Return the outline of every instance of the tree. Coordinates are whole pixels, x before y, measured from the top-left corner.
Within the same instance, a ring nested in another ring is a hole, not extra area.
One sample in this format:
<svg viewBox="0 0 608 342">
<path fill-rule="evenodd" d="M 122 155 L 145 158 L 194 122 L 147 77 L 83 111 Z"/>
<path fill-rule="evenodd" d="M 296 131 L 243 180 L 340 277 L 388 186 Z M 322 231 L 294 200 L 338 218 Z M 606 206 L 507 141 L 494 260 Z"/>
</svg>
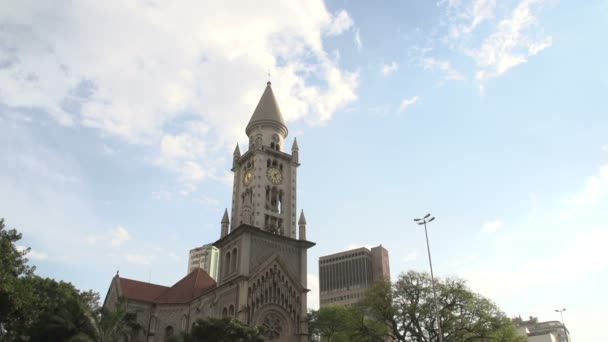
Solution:
<svg viewBox="0 0 608 342">
<path fill-rule="evenodd" d="M 314 337 L 316 341 L 323 339 L 323 341 L 332 342 L 343 341 L 348 338 L 349 328 L 353 314 L 351 309 L 348 307 L 340 305 L 331 305 L 329 306 L 323 307 L 316 311 L 312 310 L 308 315 L 309 323 L 309 333 Z"/>
<path fill-rule="evenodd" d="M 385 327 L 377 322 L 370 320 L 360 306 L 334 305 L 321 307 L 318 311 L 313 310 L 308 314 L 309 324 L 309 331 L 312 341 L 342 342 L 359 341 L 373 342 L 376 341 L 384 341 L 385 333 Z"/>
<path fill-rule="evenodd" d="M 84 302 L 88 307 L 88 316 L 90 317 L 94 333 L 90 335 L 96 342 L 104 342 L 117 341 L 128 336 L 132 331 L 142 329 L 137 323 L 135 314 L 127 311 L 126 301 L 123 299 L 119 300 L 117 304 L 113 310 L 99 307 L 99 294 L 89 291 L 81 294 Z"/>
<path fill-rule="evenodd" d="M 90 291 L 80 293 L 72 284 L 51 279 L 34 276 L 35 267 L 27 265 L 28 261 L 25 255 L 31 250 L 27 248 L 20 248 L 16 244 L 23 236 L 14 229 L 9 230 L 5 228 L 4 219 L 0 219 L 0 340 L 56 341 L 79 340 L 90 340 L 94 335 L 93 327 L 87 315 L 86 302 L 98 300 L 99 296 Z"/>
<path fill-rule="evenodd" d="M 18 305 L 14 309 L 12 317 L 6 324 L 6 336 L 8 340 L 52 341 L 67 341 L 77 337 L 94 336 L 93 328 L 82 304 L 79 292 L 72 284 L 64 282 L 58 282 L 52 279 L 35 276 L 26 276 L 18 279 L 18 288 L 14 293 Z"/>
<path fill-rule="evenodd" d="M 229 318 L 215 319 L 217 318 L 209 318 L 204 320 L 200 319 L 196 321 L 190 333 L 184 334 L 179 338 L 175 338 L 174 341 L 193 342 L 231 342 L 235 341 L 248 342 L 260 342 L 264 341 L 261 329 L 258 327 L 251 327 L 235 319 Z"/>
<path fill-rule="evenodd" d="M 397 341 L 417 341 L 426 342 L 437 341 L 438 337 L 437 323 L 432 292 L 431 280 L 428 274 L 411 271 L 400 275 L 396 283 L 392 284 L 387 281 L 378 282 L 369 290 L 362 304 L 363 309 L 368 316 L 374 320 L 383 324 L 388 330 L 390 337 Z M 491 341 L 512 342 L 527 341 L 524 337 L 518 336 L 515 326 L 498 308 L 495 304 L 483 297 L 470 291 L 463 280 L 457 279 L 449 279 L 441 280 L 435 279 L 440 319 L 444 342 L 480 342 Z"/>
<path fill-rule="evenodd" d="M 8 323 L 15 316 L 17 306 L 18 308 L 20 298 L 15 295 L 19 287 L 17 283 L 20 277 L 32 275 L 35 268 L 27 265 L 28 260 L 24 257 L 29 251 L 29 249 L 20 249 L 15 245 L 23 236 L 14 229 L 7 230 L 4 223 L 4 219 L 0 219 L 0 340 L 5 332 Z"/>
</svg>

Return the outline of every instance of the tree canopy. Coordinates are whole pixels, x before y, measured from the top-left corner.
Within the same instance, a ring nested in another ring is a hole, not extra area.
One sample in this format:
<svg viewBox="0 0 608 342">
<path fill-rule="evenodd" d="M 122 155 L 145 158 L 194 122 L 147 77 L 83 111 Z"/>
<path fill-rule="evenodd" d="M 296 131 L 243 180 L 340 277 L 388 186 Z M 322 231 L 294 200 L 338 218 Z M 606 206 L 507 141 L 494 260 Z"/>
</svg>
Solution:
<svg viewBox="0 0 608 342">
<path fill-rule="evenodd" d="M 430 275 L 411 271 L 400 275 L 397 281 L 393 284 L 387 281 L 378 282 L 369 290 L 364 300 L 361 304 L 365 312 L 371 319 L 382 323 L 387 329 L 388 334 L 396 341 L 415 341 L 426 342 L 437 341 L 438 337 L 437 321 L 434 306 Z M 518 335 L 515 327 L 511 321 L 494 303 L 480 295 L 473 292 L 467 287 L 465 281 L 460 279 L 436 279 L 435 283 L 441 327 L 444 342 L 474 342 L 491 341 L 512 342 L 527 341 L 524 337 Z"/>
<path fill-rule="evenodd" d="M 99 307 L 99 295 L 92 291 L 79 291 L 72 284 L 34 275 L 35 267 L 29 266 L 25 255 L 29 252 L 29 248 L 20 248 L 15 244 L 23 237 L 15 229 L 7 230 L 3 219 L 0 219 L 0 340 L 17 341 L 116 341 L 123 337 L 130 329 L 135 328 L 133 314 L 127 313 L 125 305 L 119 304 L 114 312 L 105 310 Z"/>
<path fill-rule="evenodd" d="M 404 342 L 434 342 L 438 340 L 437 317 L 435 313 L 431 280 L 429 274 L 410 271 L 400 275 L 396 282 L 380 281 L 370 288 L 361 302 L 351 306 L 337 305 L 324 306 L 317 311 L 311 311 L 308 316 L 312 341 L 342 342 L 349 341 L 379 342 L 388 340 Z M 443 342 L 487 342 L 491 341 L 510 342 L 525 342 L 526 338 L 518 335 L 515 327 L 509 318 L 504 315 L 494 303 L 480 295 L 471 291 L 462 279 L 435 279 Z"/>
<path fill-rule="evenodd" d="M 174 341 L 193 342 L 230 342 L 234 341 L 249 342 L 260 342 L 264 341 L 261 329 L 257 327 L 251 327 L 235 319 L 229 317 L 227 318 L 218 319 L 216 318 L 200 319 L 195 322 L 190 332 L 174 339 Z"/>
</svg>

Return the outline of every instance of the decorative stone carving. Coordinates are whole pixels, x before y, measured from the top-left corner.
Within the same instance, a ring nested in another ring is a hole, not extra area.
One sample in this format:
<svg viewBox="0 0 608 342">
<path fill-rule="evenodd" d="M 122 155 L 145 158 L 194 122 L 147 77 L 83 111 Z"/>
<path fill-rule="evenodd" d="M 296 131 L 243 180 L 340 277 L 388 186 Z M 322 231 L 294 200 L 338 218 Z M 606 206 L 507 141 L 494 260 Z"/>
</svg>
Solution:
<svg viewBox="0 0 608 342">
<path fill-rule="evenodd" d="M 281 335 L 282 329 L 282 323 L 281 319 L 276 313 L 270 312 L 264 317 L 262 325 L 265 331 L 264 336 L 270 341 L 279 339 Z"/>
</svg>

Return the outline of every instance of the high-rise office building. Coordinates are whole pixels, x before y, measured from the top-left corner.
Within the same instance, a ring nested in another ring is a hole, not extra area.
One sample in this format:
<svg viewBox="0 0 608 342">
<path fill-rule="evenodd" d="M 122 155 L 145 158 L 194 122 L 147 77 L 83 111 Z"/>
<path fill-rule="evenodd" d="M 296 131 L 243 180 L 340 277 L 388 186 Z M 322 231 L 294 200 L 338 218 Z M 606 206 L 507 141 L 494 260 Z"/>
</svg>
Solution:
<svg viewBox="0 0 608 342">
<path fill-rule="evenodd" d="M 364 296 L 367 289 L 376 281 L 380 279 L 390 279 L 390 273 L 388 251 L 380 245 L 369 249 L 364 247 L 320 257 L 319 265 L 320 306 L 322 307 L 330 304 L 353 304 L 361 300 Z"/>
<path fill-rule="evenodd" d="M 217 281 L 218 272 L 219 264 L 219 249 L 211 244 L 207 244 L 197 248 L 192 249 L 189 253 L 188 270 L 188 274 L 198 268 L 202 269 L 208 273 L 213 279 Z"/>
</svg>

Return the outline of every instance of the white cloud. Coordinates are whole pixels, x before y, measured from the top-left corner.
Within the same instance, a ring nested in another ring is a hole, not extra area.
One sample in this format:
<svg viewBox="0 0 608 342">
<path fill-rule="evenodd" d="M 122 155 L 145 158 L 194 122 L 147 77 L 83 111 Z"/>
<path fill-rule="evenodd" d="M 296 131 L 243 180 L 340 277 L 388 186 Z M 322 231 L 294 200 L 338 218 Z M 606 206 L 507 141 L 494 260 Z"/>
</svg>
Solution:
<svg viewBox="0 0 608 342">
<path fill-rule="evenodd" d="M 407 263 L 415 261 L 418 259 L 418 254 L 415 252 L 411 252 L 407 254 L 403 259 L 404 262 Z"/>
<path fill-rule="evenodd" d="M 117 226 L 111 233 L 111 245 L 114 246 L 119 246 L 130 239 L 130 235 L 128 231 L 123 227 L 121 226 Z"/>
<path fill-rule="evenodd" d="M 407 99 L 402 100 L 402 101 L 398 110 L 399 114 L 403 112 L 412 105 L 418 102 L 419 101 L 419 97 L 418 96 L 414 96 L 413 98 Z"/>
<path fill-rule="evenodd" d="M 102 153 L 105 155 L 111 155 L 115 153 L 114 149 L 113 149 L 107 145 L 103 144 L 105 145 L 102 145 Z"/>
<path fill-rule="evenodd" d="M 318 310 L 320 301 L 319 292 L 319 279 L 316 274 L 308 273 L 307 278 L 307 286 L 310 291 L 307 295 L 307 305 L 309 309 Z"/>
<path fill-rule="evenodd" d="M 363 45 L 361 38 L 359 29 L 358 28 L 355 32 L 354 39 L 356 46 L 358 50 L 361 50 Z"/>
<path fill-rule="evenodd" d="M 608 228 L 597 228 L 577 234 L 568 245 L 561 248 L 550 248 L 548 255 L 523 263 L 514 263 L 510 269 L 503 268 L 497 269 L 495 265 L 487 265 L 483 268 L 466 273 L 464 278 L 469 280 L 473 288 L 492 298 L 505 297 L 516 294 L 532 287 L 545 287 L 555 285 L 556 275 L 562 275 L 567 270 L 567 277 L 560 277 L 560 284 L 567 282 L 577 282 L 580 277 L 592 272 L 596 273 L 608 267 L 608 251 L 604 245 L 608 238 Z"/>
<path fill-rule="evenodd" d="M 327 29 L 327 35 L 339 35 L 348 30 L 353 26 L 353 21 L 348 12 L 341 10 L 333 19 Z"/>
<path fill-rule="evenodd" d="M 486 222 L 482 227 L 481 232 L 484 233 L 494 233 L 503 228 L 504 224 L 505 223 L 501 220 L 493 220 L 495 221 Z"/>
<path fill-rule="evenodd" d="M 27 258 L 33 260 L 44 260 L 48 259 L 48 255 L 47 254 L 43 252 L 39 252 L 35 250 L 30 248 L 29 252 L 24 256 Z M 16 246 L 16 249 L 21 252 L 25 251 L 28 247 L 20 246 Z"/>
<path fill-rule="evenodd" d="M 416 47 L 412 50 L 418 53 L 423 52 L 419 59 L 424 70 L 442 70 L 446 75 L 446 80 L 464 80 L 468 78 L 454 68 L 453 64 L 466 67 L 463 57 L 471 58 L 475 64 L 471 73 L 482 91 L 486 81 L 500 76 L 518 65 L 524 63 L 531 57 L 550 47 L 553 43 L 552 37 L 544 33 L 539 21 L 537 11 L 547 0 L 518 0 L 515 4 L 503 3 L 493 0 L 473 0 L 469 1 L 443 1 L 437 4 L 445 9 L 439 26 L 445 30 L 431 31 L 423 48 Z M 449 61 L 444 56 L 451 56 Z"/>
<path fill-rule="evenodd" d="M 102 235 L 90 235 L 86 237 L 87 242 L 92 245 L 94 245 L 99 241 L 101 241 L 105 239 Z"/>
<path fill-rule="evenodd" d="M 509 16 L 498 23 L 493 33 L 485 39 L 479 48 L 470 49 L 468 53 L 475 61 L 477 65 L 476 78 L 480 83 L 503 74 L 512 68 L 527 61 L 528 57 L 536 54 L 552 45 L 552 37 L 543 37 L 539 38 L 532 35 L 528 34 L 528 30 L 538 25 L 538 20 L 533 11 L 533 5 L 543 2 L 540 0 L 522 0 Z"/>
<path fill-rule="evenodd" d="M 433 57 L 423 57 L 420 61 L 424 70 L 439 70 L 443 72 L 445 76 L 444 76 L 446 80 L 464 80 L 465 77 L 458 71 L 454 68 L 450 62 L 446 60 L 440 60 Z"/>
<path fill-rule="evenodd" d="M 449 30 L 449 35 L 450 39 L 459 39 L 461 36 L 470 34 L 482 23 L 493 18 L 496 6 L 496 0 L 475 0 L 467 3 L 464 9 L 461 3 L 456 3 L 452 2 L 448 6 L 451 10 L 455 11 L 454 16 L 455 16 L 454 20 L 457 21 Z"/>
<path fill-rule="evenodd" d="M 125 254 L 125 260 L 130 263 L 138 265 L 150 265 L 153 258 L 151 256 L 140 254 Z"/>
<path fill-rule="evenodd" d="M 77 125 L 97 128 L 104 134 L 121 138 L 129 142 L 158 147 L 158 159 L 174 161 L 163 166 L 175 172 L 186 183 L 195 183 L 207 179 L 223 179 L 223 168 L 216 167 L 236 140 L 243 140 L 244 127 L 263 90 L 266 70 L 272 69 L 274 90 L 287 121 L 303 119 L 312 124 L 321 124 L 330 120 L 336 111 L 357 99 L 358 73 L 343 70 L 323 47 L 323 33 L 339 34 L 353 27 L 352 17 L 345 11 L 331 15 L 321 0 L 302 2 L 275 2 L 261 6 L 250 1 L 222 2 L 183 1 L 175 2 L 109 2 L 95 3 L 60 0 L 45 4 L 32 0 L 9 3 L 0 14 L 3 29 L 0 33 L 0 54 L 6 62 L 0 70 L 0 104 L 13 108 L 39 108 L 62 125 Z M 202 147 L 204 152 L 191 157 L 185 149 Z"/>
<path fill-rule="evenodd" d="M 386 76 L 394 72 L 399 69 L 399 64 L 393 61 L 389 64 L 382 64 L 381 67 L 381 73 L 385 76 Z"/>
<path fill-rule="evenodd" d="M 608 145 L 603 145 L 601 148 L 602 151 L 608 151 Z"/>
<path fill-rule="evenodd" d="M 560 218 L 568 218 L 586 210 L 595 209 L 600 202 L 608 197 L 608 165 L 604 165 L 599 168 L 598 173 L 588 178 L 582 190 L 569 198 L 565 201 L 564 206 L 560 214 Z"/>
</svg>

